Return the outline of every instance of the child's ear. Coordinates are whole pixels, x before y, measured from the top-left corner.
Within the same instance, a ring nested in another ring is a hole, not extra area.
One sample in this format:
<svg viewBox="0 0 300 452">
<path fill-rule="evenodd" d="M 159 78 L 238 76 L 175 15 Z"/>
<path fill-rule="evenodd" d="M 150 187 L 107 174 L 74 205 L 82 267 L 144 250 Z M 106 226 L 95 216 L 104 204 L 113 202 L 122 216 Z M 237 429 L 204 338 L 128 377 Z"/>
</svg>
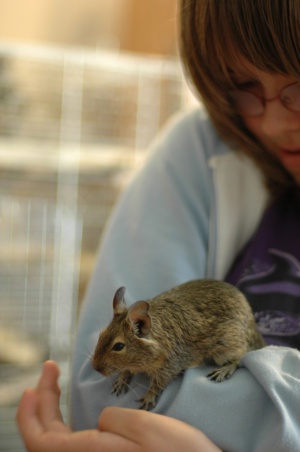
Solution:
<svg viewBox="0 0 300 452">
<path fill-rule="evenodd" d="M 126 303 L 124 298 L 125 290 L 126 290 L 125 287 L 120 287 L 116 292 L 113 299 L 113 311 L 115 316 L 120 314 L 126 310 Z"/>
<path fill-rule="evenodd" d="M 145 301 L 138 301 L 131 306 L 128 311 L 128 316 L 129 320 L 133 323 L 136 333 L 139 337 L 144 338 L 148 336 L 151 330 L 152 322 L 151 324 L 151 319 L 148 313 L 149 309 L 149 303 Z"/>
</svg>

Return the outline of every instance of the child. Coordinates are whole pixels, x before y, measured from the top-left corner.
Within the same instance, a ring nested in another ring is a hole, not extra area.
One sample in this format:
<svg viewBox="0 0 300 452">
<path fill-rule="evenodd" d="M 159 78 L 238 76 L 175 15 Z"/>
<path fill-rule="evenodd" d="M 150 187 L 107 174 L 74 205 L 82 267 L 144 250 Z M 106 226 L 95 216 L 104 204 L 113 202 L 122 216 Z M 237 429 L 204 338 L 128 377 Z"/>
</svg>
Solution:
<svg viewBox="0 0 300 452">
<path fill-rule="evenodd" d="M 28 450 L 75 450 L 76 440 L 84 447 L 108 451 L 126 450 L 173 451 L 192 450 L 265 451 L 276 450 L 297 451 L 300 434 L 300 355 L 297 349 L 300 341 L 299 303 L 300 287 L 300 249 L 298 235 L 300 224 L 299 190 L 300 178 L 300 0 L 180 0 L 182 56 L 188 76 L 206 107 L 183 116 L 169 126 L 153 151 L 148 162 L 122 196 L 109 224 L 81 315 L 75 349 L 71 394 L 72 429 L 84 432 L 73 433 L 61 422 L 58 411 L 57 369 L 54 363 L 46 363 L 38 388 L 26 393 L 20 404 L 18 419 Z M 111 301 L 116 289 L 125 284 L 128 304 L 142 298 L 149 298 L 184 281 L 206 277 L 228 280 L 245 292 L 255 314 L 259 328 L 270 344 L 279 344 L 246 355 L 241 369 L 230 380 L 216 385 L 204 378 L 208 370 L 200 367 L 188 370 L 165 389 L 152 413 L 126 409 L 138 407 L 137 400 L 148 382 L 141 377 L 134 379 L 128 393 L 118 398 L 111 394 L 112 381 L 92 371 L 89 355 L 94 349 L 100 329 L 108 324 L 111 318 Z M 49 437 L 48 448 L 36 449 L 42 441 Z M 104 408 L 113 405 L 124 408 Z"/>
</svg>

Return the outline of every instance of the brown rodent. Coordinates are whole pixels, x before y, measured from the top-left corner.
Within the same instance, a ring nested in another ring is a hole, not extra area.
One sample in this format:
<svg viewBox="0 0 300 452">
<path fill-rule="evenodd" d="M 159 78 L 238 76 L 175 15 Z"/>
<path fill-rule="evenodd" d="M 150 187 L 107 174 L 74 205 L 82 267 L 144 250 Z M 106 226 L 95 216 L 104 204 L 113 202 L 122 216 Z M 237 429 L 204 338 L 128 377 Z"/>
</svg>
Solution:
<svg viewBox="0 0 300 452">
<path fill-rule="evenodd" d="M 147 301 L 137 301 L 127 309 L 124 298 L 125 287 L 118 289 L 113 300 L 114 317 L 106 329 L 101 332 L 92 359 L 92 367 L 106 377 L 118 371 L 119 375 L 113 386 L 113 392 L 119 395 L 122 391 L 126 392 L 133 374 L 146 373 L 150 379 L 149 389 L 141 400 L 141 408 L 148 409 L 155 406 L 157 396 L 173 379 L 185 369 L 198 366 L 202 363 L 214 363 L 219 366 L 206 377 L 219 382 L 231 377 L 243 356 L 249 351 L 261 348 L 265 345 L 263 338 L 257 331 L 254 317 L 247 301 L 242 293 L 230 284 L 215 280 L 194 280 L 178 286 Z"/>
</svg>

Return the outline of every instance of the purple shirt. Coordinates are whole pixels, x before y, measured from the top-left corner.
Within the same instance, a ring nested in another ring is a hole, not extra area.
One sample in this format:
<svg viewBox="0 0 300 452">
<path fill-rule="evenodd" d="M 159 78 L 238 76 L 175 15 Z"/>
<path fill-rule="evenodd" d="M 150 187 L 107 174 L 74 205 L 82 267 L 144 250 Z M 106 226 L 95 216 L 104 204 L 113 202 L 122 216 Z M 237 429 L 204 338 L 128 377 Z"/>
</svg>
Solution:
<svg viewBox="0 0 300 452">
<path fill-rule="evenodd" d="M 259 330 L 263 335 L 268 344 L 283 345 L 300 349 L 300 201 L 287 196 L 273 204 L 267 209 L 256 232 L 238 256 L 226 277 L 226 281 L 238 287 L 246 296 L 253 310 Z"/>
</svg>

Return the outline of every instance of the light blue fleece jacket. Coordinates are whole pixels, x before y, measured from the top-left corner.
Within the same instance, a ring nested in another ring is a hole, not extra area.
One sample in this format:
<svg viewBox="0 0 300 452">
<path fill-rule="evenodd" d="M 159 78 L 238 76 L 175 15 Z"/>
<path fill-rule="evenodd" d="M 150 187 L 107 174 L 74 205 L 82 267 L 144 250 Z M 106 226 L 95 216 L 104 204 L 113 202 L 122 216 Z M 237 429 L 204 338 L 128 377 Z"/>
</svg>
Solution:
<svg viewBox="0 0 300 452">
<path fill-rule="evenodd" d="M 260 174 L 249 160 L 234 153 L 221 141 L 204 112 L 196 110 L 173 121 L 156 142 L 148 160 L 122 195 L 109 223 L 100 250 L 96 266 L 81 313 L 74 353 L 71 392 L 71 425 L 76 430 L 95 428 L 99 414 L 108 405 L 138 408 L 137 400 L 145 393 L 146 377 L 139 375 L 135 377 L 128 393 L 117 397 L 111 394 L 112 379 L 103 377 L 92 369 L 90 360 L 100 332 L 112 319 L 112 299 L 117 288 L 125 285 L 127 305 L 142 298 L 150 298 L 184 281 L 206 277 L 222 279 L 240 248 L 255 230 L 267 201 Z M 184 421 L 202 430 L 223 450 L 241 452 L 300 451 L 300 353 L 294 349 L 267 347 L 261 350 L 249 353 L 243 359 L 242 366 L 230 380 L 217 384 L 205 378 L 210 369 L 203 366 L 187 370 L 163 391 L 153 412 L 161 413 Z"/>
</svg>

